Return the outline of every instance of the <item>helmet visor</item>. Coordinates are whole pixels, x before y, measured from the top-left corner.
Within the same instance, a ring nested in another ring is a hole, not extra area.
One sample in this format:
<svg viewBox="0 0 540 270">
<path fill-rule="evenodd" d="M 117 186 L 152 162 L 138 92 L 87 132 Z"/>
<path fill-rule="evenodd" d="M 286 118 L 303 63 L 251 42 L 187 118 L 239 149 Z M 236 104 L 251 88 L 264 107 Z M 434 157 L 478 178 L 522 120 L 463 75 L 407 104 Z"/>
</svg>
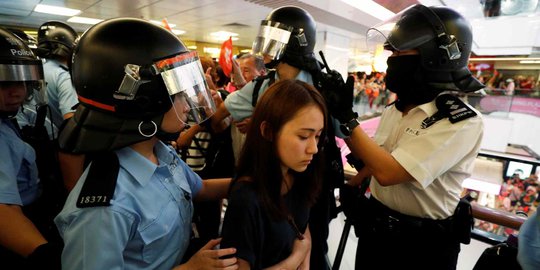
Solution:
<svg viewBox="0 0 540 270">
<path fill-rule="evenodd" d="M 293 27 L 277 22 L 267 21 L 269 20 L 263 20 L 259 29 L 259 32 L 253 44 L 252 48 L 253 54 L 261 56 L 266 60 L 268 59 L 273 60 L 279 60 L 283 54 L 288 43 L 290 37 L 293 30 Z"/>
<path fill-rule="evenodd" d="M 189 112 L 193 120 L 197 123 L 201 123 L 215 113 L 216 109 L 211 93 L 205 79 L 204 72 L 197 53 L 194 51 L 158 61 L 153 65 L 161 76 L 164 82 L 170 96 L 181 94 L 186 100 L 190 108 Z"/>
<path fill-rule="evenodd" d="M 414 49 L 437 37 L 432 27 L 427 22 L 426 16 L 436 16 L 433 14 L 424 15 L 423 12 L 431 12 L 431 11 L 422 10 L 423 6 L 416 5 L 405 9 L 389 19 L 374 26 L 369 29 L 368 30 L 366 35 L 367 47 L 372 53 L 376 47 L 382 45 L 388 50 L 396 50 L 398 51 Z"/>
<path fill-rule="evenodd" d="M 25 60 L 18 63 L 0 64 L 0 73 L 2 76 L 2 81 L 9 82 L 22 82 L 26 90 L 27 101 L 31 99 L 38 105 L 47 104 L 46 85 L 44 78 L 42 63 L 40 60 Z"/>
<path fill-rule="evenodd" d="M 3 63 L 0 64 L 0 73 L 2 76 L 2 81 L 38 81 L 44 79 L 42 63 L 40 60 L 35 60 L 31 61 L 22 61 L 19 63 L 9 63 L 11 64 Z"/>
</svg>

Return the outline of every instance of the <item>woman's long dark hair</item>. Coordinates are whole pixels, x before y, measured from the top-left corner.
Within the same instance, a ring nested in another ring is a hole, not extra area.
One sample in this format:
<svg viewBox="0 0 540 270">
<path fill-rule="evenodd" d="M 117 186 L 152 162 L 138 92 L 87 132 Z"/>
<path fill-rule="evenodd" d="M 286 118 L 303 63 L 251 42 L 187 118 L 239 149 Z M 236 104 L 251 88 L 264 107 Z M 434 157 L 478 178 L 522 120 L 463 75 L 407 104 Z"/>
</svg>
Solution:
<svg viewBox="0 0 540 270">
<path fill-rule="evenodd" d="M 327 126 L 327 111 L 324 99 L 314 87 L 304 82 L 296 80 L 282 80 L 271 86 L 261 97 L 257 103 L 247 134 L 246 140 L 241 152 L 237 169 L 237 177 L 232 185 L 239 179 L 246 177 L 252 181 L 259 198 L 263 206 L 274 219 L 282 219 L 287 217 L 288 211 L 284 204 L 281 193 L 281 185 L 283 178 L 277 147 L 277 137 L 283 126 L 295 116 L 299 111 L 307 106 L 315 105 L 319 108 L 324 116 L 324 125 Z M 322 158 L 320 152 L 314 156 L 312 161 L 304 172 L 293 172 L 295 181 L 289 192 L 294 192 L 294 196 L 308 207 L 312 206 L 321 190 L 322 176 Z M 268 129 L 264 137 L 261 131 L 261 125 L 263 121 L 267 123 Z M 324 128 L 319 141 L 324 141 Z"/>
</svg>

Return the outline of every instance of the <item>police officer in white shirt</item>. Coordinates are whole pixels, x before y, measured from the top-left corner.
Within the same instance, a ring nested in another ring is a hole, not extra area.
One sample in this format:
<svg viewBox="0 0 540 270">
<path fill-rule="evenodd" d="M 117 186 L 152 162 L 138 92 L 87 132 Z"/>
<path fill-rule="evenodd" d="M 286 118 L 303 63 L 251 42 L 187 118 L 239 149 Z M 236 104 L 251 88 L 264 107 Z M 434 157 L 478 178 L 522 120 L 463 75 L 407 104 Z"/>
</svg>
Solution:
<svg viewBox="0 0 540 270">
<path fill-rule="evenodd" d="M 393 53 L 388 59 L 386 83 L 388 89 L 397 94 L 398 100 L 386 108 L 382 115 L 380 124 L 373 141 L 361 128 L 351 109 L 345 109 L 352 105 L 352 87 L 343 87 L 335 106 L 330 107 L 334 117 L 341 121 L 340 130 L 348 137 L 346 141 L 356 157 L 362 160 L 365 165 L 348 184 L 355 186 L 361 184 L 364 179 L 371 177 L 370 188 L 371 196 L 364 208 L 357 210 L 361 218 L 357 228 L 359 238 L 355 269 L 455 269 L 461 242 L 466 244 L 469 240 L 471 225 L 470 205 L 460 200 L 461 184 L 471 174 L 474 161 L 478 153 L 483 132 L 483 125 L 480 113 L 454 95 L 455 93 L 476 91 L 484 87 L 471 74 L 467 67 L 472 41 L 472 32 L 469 24 L 457 11 L 444 7 L 430 7 L 416 5 L 399 13 L 395 17 L 368 30 L 368 41 L 376 41 L 379 37 L 379 43 Z"/>
</svg>

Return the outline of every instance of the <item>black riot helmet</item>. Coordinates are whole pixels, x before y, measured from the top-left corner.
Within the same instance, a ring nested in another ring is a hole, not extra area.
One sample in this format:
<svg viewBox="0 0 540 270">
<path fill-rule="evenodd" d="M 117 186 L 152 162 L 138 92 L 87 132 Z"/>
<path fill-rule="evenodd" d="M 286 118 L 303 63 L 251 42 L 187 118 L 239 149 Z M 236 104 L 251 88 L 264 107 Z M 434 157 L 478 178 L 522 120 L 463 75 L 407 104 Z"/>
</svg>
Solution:
<svg viewBox="0 0 540 270">
<path fill-rule="evenodd" d="M 418 4 L 399 12 L 392 18 L 369 29 L 367 34 L 368 44 L 383 43 L 386 50 L 399 51 L 415 49 L 419 51 L 422 67 L 425 74 L 424 82 L 437 89 L 456 90 L 467 92 L 478 90 L 485 87 L 472 76 L 467 66 L 472 46 L 473 39 L 471 26 L 465 18 L 454 10 L 446 7 L 428 7 Z"/>
<path fill-rule="evenodd" d="M 316 41 L 316 24 L 312 16 L 304 9 L 294 6 L 285 6 L 273 10 L 262 22 L 256 39 L 253 44 L 252 53 L 262 55 L 268 68 L 273 68 L 277 63 L 281 61 L 301 69 L 310 70 L 314 69 L 316 64 L 316 59 L 313 52 Z"/>
<path fill-rule="evenodd" d="M 191 117 L 197 122 L 205 121 L 216 109 L 205 80 L 202 68 L 196 52 L 189 52 L 183 42 L 168 30 L 144 20 L 132 18 L 118 18 L 105 21 L 93 26 L 82 35 L 74 50 L 71 67 L 71 77 L 79 98 L 80 103 L 73 118 L 69 120 L 59 138 L 60 146 L 66 150 L 80 153 L 113 150 L 149 139 L 155 135 L 160 135 L 163 115 L 171 109 L 176 98 L 180 98 L 190 106 Z M 178 118 L 185 123 L 187 117 L 175 109 Z"/>
<path fill-rule="evenodd" d="M 38 43 L 36 38 L 28 34 L 22 30 L 14 28 L 9 28 L 8 30 L 23 40 L 28 47 L 36 54 L 37 45 Z"/>
<path fill-rule="evenodd" d="M 38 56 L 46 58 L 59 57 L 66 59 L 70 58 L 78 36 L 77 32 L 73 28 L 66 24 L 58 21 L 50 21 L 40 25 L 38 32 L 38 47 L 37 52 Z"/>
<path fill-rule="evenodd" d="M 8 88 L 16 87 L 25 89 L 25 94 L 28 98 L 32 95 L 40 95 L 39 100 L 46 102 L 44 86 L 44 76 L 42 63 L 33 53 L 23 40 L 11 32 L 4 28 L 0 28 L 0 91 L 7 91 Z M 21 104 L 15 104 L 12 102 L 4 99 L 0 93 L 0 117 L 3 118 L 13 117 L 16 113 Z"/>
</svg>

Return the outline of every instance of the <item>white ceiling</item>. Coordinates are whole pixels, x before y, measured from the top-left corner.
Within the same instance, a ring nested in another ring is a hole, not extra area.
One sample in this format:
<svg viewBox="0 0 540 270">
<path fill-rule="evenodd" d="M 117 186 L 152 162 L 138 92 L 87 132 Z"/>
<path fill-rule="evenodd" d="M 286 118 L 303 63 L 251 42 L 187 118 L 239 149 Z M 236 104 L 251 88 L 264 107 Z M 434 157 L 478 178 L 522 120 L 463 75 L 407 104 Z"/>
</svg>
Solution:
<svg viewBox="0 0 540 270">
<path fill-rule="evenodd" d="M 66 22 L 70 17 L 34 12 L 34 7 L 38 4 L 52 5 L 82 10 L 82 13 L 76 16 L 106 19 L 117 17 L 134 17 L 160 21 L 165 18 L 171 24 L 176 24 L 175 29 L 187 31 L 179 37 L 184 40 L 193 40 L 214 43 L 222 43 L 209 35 L 212 32 L 223 30 L 238 33 L 239 40 L 232 42 L 239 46 L 250 47 L 257 33 L 260 21 L 274 8 L 286 5 L 294 5 L 302 7 L 309 11 L 318 23 L 318 31 L 330 30 L 351 37 L 351 44 L 360 44 L 368 25 L 373 25 L 379 21 L 375 18 L 337 0 L 191 0 L 49 0 L 0 0 L 0 25 L 27 28 L 36 28 L 43 23 L 50 20 L 56 20 L 65 22 L 81 33 L 90 27 L 90 25 L 71 23 Z"/>
<path fill-rule="evenodd" d="M 43 23 L 50 20 L 66 21 L 69 17 L 33 12 L 34 7 L 38 4 L 58 6 L 82 10 L 78 16 L 105 19 L 117 17 L 134 17 L 159 21 L 166 18 L 170 24 L 176 24 L 176 29 L 187 31 L 179 37 L 185 41 L 198 41 L 218 44 L 222 42 L 210 36 L 211 32 L 223 30 L 238 33 L 239 40 L 233 42 L 236 46 L 250 47 L 257 33 L 260 22 L 272 9 L 286 5 L 295 5 L 305 9 L 317 20 L 317 32 L 327 31 L 349 38 L 349 48 L 352 54 L 357 55 L 365 52 L 365 33 L 368 28 L 380 22 L 380 19 L 353 7 L 340 0 L 0 0 L 0 25 L 24 28 L 36 28 Z M 482 7 L 479 0 L 373 0 L 376 2 L 396 8 L 398 3 L 412 4 L 418 2 L 428 5 L 446 5 L 457 10 L 471 21 L 475 37 L 474 52 L 481 55 L 517 55 L 530 54 L 540 48 L 540 22 L 538 11 L 517 16 L 494 18 L 483 18 Z M 86 31 L 91 25 L 67 23 L 80 32 Z M 361 3 L 368 0 L 353 0 Z M 527 0 L 538 4 L 538 0 Z"/>
</svg>

